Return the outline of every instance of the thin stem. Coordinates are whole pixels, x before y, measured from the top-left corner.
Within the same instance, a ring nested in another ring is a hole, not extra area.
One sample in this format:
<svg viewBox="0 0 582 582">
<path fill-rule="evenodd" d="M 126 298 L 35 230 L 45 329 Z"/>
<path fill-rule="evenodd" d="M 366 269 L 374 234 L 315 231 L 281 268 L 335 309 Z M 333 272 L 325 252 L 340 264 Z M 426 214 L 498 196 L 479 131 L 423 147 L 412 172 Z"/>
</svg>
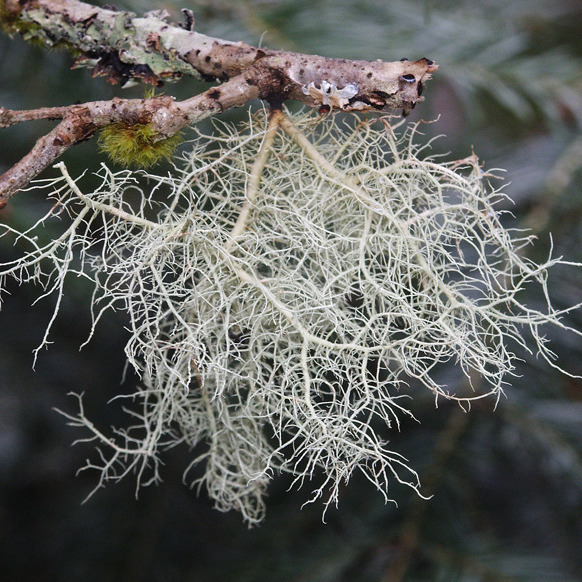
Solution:
<svg viewBox="0 0 582 582">
<path fill-rule="evenodd" d="M 231 249 L 236 239 L 243 233 L 247 226 L 248 219 L 253 207 L 259 192 L 262 174 L 272 150 L 273 143 L 281 122 L 285 116 L 281 110 L 274 110 L 271 114 L 265 135 L 251 169 L 248 185 L 246 199 L 228 240 L 225 246 L 227 251 Z"/>
<path fill-rule="evenodd" d="M 72 192 L 78 197 L 90 208 L 111 214 L 125 221 L 130 222 L 145 228 L 153 229 L 161 226 L 157 223 L 131 214 L 116 207 L 98 202 L 83 194 L 69 174 L 64 162 L 58 162 L 54 167 L 60 170 Z"/>
<path fill-rule="evenodd" d="M 447 463 L 457 447 L 459 441 L 469 424 L 469 414 L 456 407 L 450 413 L 446 424 L 442 430 L 434 450 L 432 462 L 423 481 L 423 492 L 428 496 L 434 495 L 446 469 Z M 401 533 L 397 544 L 400 549 L 399 554 L 384 575 L 381 582 L 403 582 L 412 559 L 421 541 L 421 532 L 423 520 L 429 507 L 425 499 L 414 497 L 406 519 L 401 529 Z"/>
</svg>

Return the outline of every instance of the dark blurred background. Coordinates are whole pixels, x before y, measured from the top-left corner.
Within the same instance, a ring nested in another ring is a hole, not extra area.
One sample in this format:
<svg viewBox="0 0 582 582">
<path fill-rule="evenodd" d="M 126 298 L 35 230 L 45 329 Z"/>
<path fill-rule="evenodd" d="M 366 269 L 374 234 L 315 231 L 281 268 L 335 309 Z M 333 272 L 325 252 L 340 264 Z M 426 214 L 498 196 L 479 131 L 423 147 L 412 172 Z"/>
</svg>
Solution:
<svg viewBox="0 0 582 582">
<path fill-rule="evenodd" d="M 123 314 L 109 314 L 88 346 L 78 351 L 90 329 L 87 285 L 72 279 L 47 350 L 40 353 L 34 371 L 32 351 L 40 343 L 54 303 L 47 299 L 31 307 L 40 290 L 10 283 L 0 311 L 0 580 L 167 581 L 506 581 L 582 581 L 582 381 L 558 373 L 531 354 L 520 354 L 523 360 L 499 404 L 482 401 L 467 414 L 442 402 L 437 409 L 431 396 L 418 394 L 412 409 L 421 423 L 405 423 L 392 443 L 419 471 L 429 503 L 395 484 L 391 492 L 399 506 L 387 505 L 365 482 L 354 479 L 345 490 L 338 510 L 330 509 L 323 525 L 321 504 L 302 506 L 309 492 L 287 492 L 288 480 L 275 478 L 269 495 L 267 517 L 262 526 L 248 531 L 239 515 L 215 512 L 209 500 L 182 485 L 182 472 L 190 451 L 174 449 L 164 456 L 163 485 L 140 490 L 137 500 L 132 476 L 82 502 L 97 481 L 97 474 L 76 472 L 94 452 L 92 445 L 70 443 L 84 435 L 69 427 L 55 408 L 75 413 L 75 402 L 68 392 L 84 392 L 87 416 L 103 429 L 128 422 L 119 408 L 107 403 L 115 394 L 131 391 L 134 377 L 123 380 Z M 138 0 L 115 5 L 138 12 L 165 7 L 180 21 L 180 6 L 193 9 L 198 31 L 229 39 L 335 57 L 393 60 L 428 56 L 441 66 L 411 118 L 440 119 L 426 128 L 427 137 L 444 134 L 433 146 L 434 153 L 448 152 L 451 159 L 466 157 L 473 147 L 489 168 L 504 168 L 513 217 L 507 217 L 507 226 L 534 229 L 539 243 L 528 251 L 532 258 L 544 259 L 553 243 L 554 255 L 582 262 L 582 3 L 578 0 L 390 0 L 270 0 L 204 0 L 187 4 Z M 0 105 L 23 109 L 123 96 L 143 96 L 143 87 L 123 90 L 91 77 L 89 70 L 69 70 L 72 60 L 66 53 L 41 51 L 0 33 Z M 35 122 L 0 131 L 0 173 L 17 161 L 52 124 Z M 553 302 L 560 308 L 582 301 L 582 268 L 559 268 L 551 276 Z M 33 191 L 18 195 L 0 215 L 0 221 L 16 226 L 29 224 L 46 210 L 46 201 Z M 547 330 L 560 364 L 574 374 L 582 374 L 582 341 L 574 335 Z M 64 158 L 72 174 L 97 168 L 102 156 L 91 141 L 70 150 Z M 166 87 L 167 93 L 183 98 L 201 90 L 203 84 L 187 79 Z M 582 330 L 581 312 L 564 319 L 567 324 Z M 9 259 L 16 250 L 0 247 L 0 260 Z"/>
</svg>

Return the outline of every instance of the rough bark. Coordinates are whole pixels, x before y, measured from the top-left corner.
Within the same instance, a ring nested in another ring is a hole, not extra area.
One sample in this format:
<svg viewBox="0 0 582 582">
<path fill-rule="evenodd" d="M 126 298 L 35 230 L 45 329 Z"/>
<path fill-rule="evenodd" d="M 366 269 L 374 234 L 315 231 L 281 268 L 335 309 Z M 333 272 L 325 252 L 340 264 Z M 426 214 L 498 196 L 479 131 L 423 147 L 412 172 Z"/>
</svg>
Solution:
<svg viewBox="0 0 582 582">
<path fill-rule="evenodd" d="M 76 54 L 75 66 L 92 66 L 93 75 L 106 75 L 110 82 L 124 84 L 135 79 L 156 85 L 187 75 L 222 83 L 195 97 L 178 103 L 167 97 L 144 100 L 115 100 L 65 107 L 45 108 L 30 112 L 10 111 L 0 107 L 0 128 L 25 120 L 45 118 L 62 120 L 57 128 L 39 140 L 31 152 L 0 178 L 0 206 L 72 145 L 91 136 L 96 130 L 112 123 L 151 123 L 162 140 L 184 127 L 212 114 L 243 105 L 252 98 L 260 97 L 278 108 L 286 99 L 294 99 L 312 107 L 350 111 L 401 109 L 405 115 L 422 99 L 424 85 L 438 66 L 429 59 L 391 62 L 338 59 L 258 48 L 242 43 L 213 38 L 190 30 L 193 21 L 190 11 L 185 11 L 186 25 L 171 24 L 165 11 L 150 12 L 141 17 L 130 12 L 98 7 L 73 0 L 6 0 L 0 11 L 0 17 L 4 30 L 20 33 L 26 40 L 40 40 L 49 47 L 64 46 Z"/>
</svg>

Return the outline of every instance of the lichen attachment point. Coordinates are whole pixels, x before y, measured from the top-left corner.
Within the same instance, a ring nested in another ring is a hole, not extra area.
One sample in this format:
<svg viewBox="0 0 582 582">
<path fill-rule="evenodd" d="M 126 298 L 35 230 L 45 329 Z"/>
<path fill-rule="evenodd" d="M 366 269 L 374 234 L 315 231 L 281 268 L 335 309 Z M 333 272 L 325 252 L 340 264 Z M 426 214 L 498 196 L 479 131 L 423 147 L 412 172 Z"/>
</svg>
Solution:
<svg viewBox="0 0 582 582">
<path fill-rule="evenodd" d="M 148 123 L 137 123 L 132 125 L 124 123 L 114 123 L 105 127 L 100 131 L 98 141 L 100 149 L 109 156 L 112 161 L 124 167 L 148 168 L 164 160 L 170 159 L 176 148 L 182 141 L 182 136 L 179 132 L 168 138 L 161 138 L 158 130 Z"/>
</svg>

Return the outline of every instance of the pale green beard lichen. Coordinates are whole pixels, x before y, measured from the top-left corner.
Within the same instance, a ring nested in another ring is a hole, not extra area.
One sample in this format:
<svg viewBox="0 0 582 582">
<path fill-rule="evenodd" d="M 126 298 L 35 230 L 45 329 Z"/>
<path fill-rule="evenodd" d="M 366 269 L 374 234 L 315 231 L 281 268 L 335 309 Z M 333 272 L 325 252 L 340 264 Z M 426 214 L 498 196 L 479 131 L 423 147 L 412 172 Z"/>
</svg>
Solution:
<svg viewBox="0 0 582 582">
<path fill-rule="evenodd" d="M 101 151 L 105 152 L 112 161 L 124 167 L 148 168 L 164 160 L 170 159 L 176 148 L 183 140 L 180 132 L 168 138 L 160 139 L 159 132 L 150 124 L 137 123 L 132 125 L 121 123 L 114 123 L 105 127 L 100 131 L 98 141 Z"/>
<path fill-rule="evenodd" d="M 430 159 L 416 142 L 415 127 L 390 126 L 386 120 L 361 120 L 354 116 L 321 118 L 312 113 L 266 122 L 264 112 L 258 112 L 244 128 L 221 125 L 216 135 L 197 134 L 190 149 L 171 174 L 161 176 L 100 169 L 101 186 L 84 194 L 82 180 L 73 181 L 61 163 L 61 177 L 45 183 L 58 201 L 44 221 L 66 209 L 73 219 L 57 240 L 39 248 L 36 235 L 43 221 L 18 237 L 25 250 L 21 259 L 1 267 L 0 273 L 25 281 L 38 281 L 61 298 L 66 275 L 81 272 L 95 280 L 92 310 L 97 323 L 102 309 L 126 309 L 131 327 L 125 354 L 142 379 L 135 398 L 142 404 L 132 417 L 132 426 L 109 437 L 86 419 L 82 406 L 78 415 L 67 415 L 73 425 L 84 427 L 100 449 L 100 485 L 135 471 L 142 483 L 159 479 L 159 454 L 178 443 L 207 448 L 190 466 L 203 466 L 202 483 L 220 510 L 238 509 L 251 525 L 263 519 L 266 487 L 279 470 L 293 474 L 297 485 L 312 485 L 314 499 L 325 495 L 325 505 L 337 502 L 340 485 L 360 470 L 388 500 L 388 484 L 393 478 L 418 490 L 418 475 L 385 439 L 414 408 L 408 384 L 422 385 L 436 396 L 468 403 L 474 398 L 499 397 L 515 366 L 514 348 L 534 350 L 555 366 L 543 334 L 546 323 L 567 329 L 547 298 L 547 271 L 558 259 L 536 264 L 523 252 L 531 237 L 504 229 L 496 205 L 503 196 L 491 188 L 475 157 L 449 163 Z M 458 367 L 468 379 L 480 377 L 479 386 L 441 386 L 434 370 L 442 363 Z M 520 303 L 520 290 L 537 285 L 548 300 L 543 310 Z"/>
</svg>

